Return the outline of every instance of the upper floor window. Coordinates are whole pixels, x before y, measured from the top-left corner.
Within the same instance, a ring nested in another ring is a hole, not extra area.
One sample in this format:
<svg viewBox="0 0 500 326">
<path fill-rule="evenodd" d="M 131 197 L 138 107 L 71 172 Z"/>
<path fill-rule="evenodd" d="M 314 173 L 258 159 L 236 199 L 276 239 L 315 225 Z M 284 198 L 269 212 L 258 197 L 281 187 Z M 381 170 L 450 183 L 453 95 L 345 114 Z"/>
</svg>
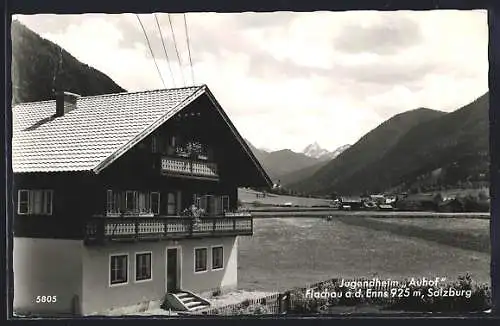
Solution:
<svg viewBox="0 0 500 326">
<path fill-rule="evenodd" d="M 229 196 L 225 195 L 223 195 L 222 197 L 221 195 L 221 200 L 222 210 L 223 214 L 225 212 L 229 212 Z"/>
<path fill-rule="evenodd" d="M 151 152 L 154 153 L 159 153 L 159 149 L 158 138 L 156 135 L 152 135 L 151 140 Z"/>
<path fill-rule="evenodd" d="M 18 190 L 18 214 L 25 215 L 52 215 L 53 201 L 53 190 Z"/>
<path fill-rule="evenodd" d="M 229 212 L 229 196 L 225 195 L 204 195 L 200 196 L 198 195 L 194 195 L 194 204 L 198 207 L 204 210 L 207 215 L 221 215 L 225 212 Z"/>
<path fill-rule="evenodd" d="M 131 213 L 144 214 L 151 214 L 160 215 L 160 192 L 138 191 L 133 190 L 121 191 L 107 190 L 107 214 Z"/>
<path fill-rule="evenodd" d="M 171 215 L 169 216 L 176 215 L 177 213 L 177 205 L 176 194 L 173 192 L 169 192 L 167 195 L 167 215 Z"/>
<path fill-rule="evenodd" d="M 160 214 L 160 193 L 158 192 L 152 192 L 151 195 L 151 210 L 153 214 L 158 215 Z"/>
</svg>

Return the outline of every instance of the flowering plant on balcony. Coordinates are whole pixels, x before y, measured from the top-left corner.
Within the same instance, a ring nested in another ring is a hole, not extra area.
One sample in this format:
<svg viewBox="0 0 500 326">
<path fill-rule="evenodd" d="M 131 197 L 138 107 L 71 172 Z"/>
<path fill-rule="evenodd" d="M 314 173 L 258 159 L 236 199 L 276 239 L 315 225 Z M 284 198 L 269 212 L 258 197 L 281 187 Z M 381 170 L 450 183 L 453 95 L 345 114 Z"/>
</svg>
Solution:
<svg viewBox="0 0 500 326">
<path fill-rule="evenodd" d="M 197 159 L 206 160 L 208 159 L 208 154 L 204 144 L 203 144 L 199 142 L 191 141 L 192 142 L 188 142 L 183 146 L 177 146 L 175 151 L 177 156 L 185 157 L 189 157 L 193 159 Z"/>
</svg>

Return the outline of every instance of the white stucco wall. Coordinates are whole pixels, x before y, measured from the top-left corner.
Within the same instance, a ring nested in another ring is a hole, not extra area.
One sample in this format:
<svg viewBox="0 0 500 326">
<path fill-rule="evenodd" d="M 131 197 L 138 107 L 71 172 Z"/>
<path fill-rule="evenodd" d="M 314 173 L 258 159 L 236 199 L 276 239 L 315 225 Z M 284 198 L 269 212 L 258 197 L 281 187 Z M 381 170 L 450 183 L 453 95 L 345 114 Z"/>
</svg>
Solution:
<svg viewBox="0 0 500 326">
<path fill-rule="evenodd" d="M 108 309 L 122 307 L 136 304 L 141 302 L 162 299 L 165 294 L 165 248 L 170 242 L 138 242 L 136 243 L 111 243 L 100 246 L 86 246 L 83 252 L 83 289 L 82 312 L 85 314 L 100 312 Z M 110 254 L 128 254 L 128 283 L 110 286 L 109 281 L 110 267 Z M 146 252 L 148 251 L 152 252 L 152 280 L 135 282 L 135 254 L 139 252 Z"/>
<path fill-rule="evenodd" d="M 185 240 L 181 241 L 183 262 L 182 263 L 182 277 L 181 284 L 182 288 L 188 290 L 199 293 L 209 290 L 215 289 L 220 287 L 223 291 L 233 289 L 237 287 L 237 237 L 224 237 L 222 238 L 212 238 Z M 207 258 L 208 264 L 206 272 L 194 273 L 194 249 L 199 247 L 208 248 Z M 223 269 L 217 270 L 212 270 L 212 247 L 223 245 L 224 265 Z"/>
<path fill-rule="evenodd" d="M 72 313 L 75 305 L 75 295 L 81 300 L 82 286 L 82 258 L 83 242 L 78 240 L 43 239 L 14 237 L 13 246 L 14 299 L 13 304 L 14 312 L 22 314 L 26 313 L 51 314 Z M 56 299 L 55 302 L 42 302 L 45 295 L 45 301 Z"/>
<path fill-rule="evenodd" d="M 85 246 L 82 241 L 26 238 L 14 238 L 14 310 L 19 313 L 56 314 L 78 312 L 89 314 L 103 311 L 108 309 L 134 305 L 141 302 L 162 299 L 166 292 L 166 250 L 170 247 L 179 247 L 179 262 L 181 267 L 180 280 L 181 289 L 199 293 L 219 288 L 229 290 L 237 287 L 237 237 L 223 237 L 221 238 L 186 239 L 175 241 L 120 243 L 110 243 L 100 246 Z M 128 284 L 109 286 L 109 268 L 111 254 L 128 254 Z M 135 282 L 135 253 L 148 251 L 152 252 L 152 280 L 148 281 Z M 207 272 L 194 273 L 194 249 L 199 247 L 207 248 Z M 212 271 L 212 247 L 223 245 L 224 265 L 222 269 Z M 48 303 L 36 303 L 36 296 L 56 296 L 56 302 Z"/>
</svg>

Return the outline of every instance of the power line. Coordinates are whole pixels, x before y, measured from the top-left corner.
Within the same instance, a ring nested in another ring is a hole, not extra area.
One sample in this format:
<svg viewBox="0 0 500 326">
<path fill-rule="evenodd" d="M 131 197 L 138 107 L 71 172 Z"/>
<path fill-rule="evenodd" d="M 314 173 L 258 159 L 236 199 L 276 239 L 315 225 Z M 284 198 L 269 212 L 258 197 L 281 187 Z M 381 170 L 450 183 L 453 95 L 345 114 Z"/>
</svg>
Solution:
<svg viewBox="0 0 500 326">
<path fill-rule="evenodd" d="M 164 81 L 157 63 L 148 37 L 146 31 L 138 14 L 135 14 L 143 31 L 144 34 L 149 48 L 153 59 L 159 75 L 162 82 L 164 88 L 166 88 L 165 82 Z"/>
<path fill-rule="evenodd" d="M 155 12 L 154 16 L 160 35 L 162 44 L 166 58 L 169 69 L 174 87 L 175 87 L 175 81 L 172 69 L 170 63 L 168 55 L 168 53 L 165 46 L 164 39 L 160 25 L 157 16 Z"/>
<path fill-rule="evenodd" d="M 194 77 L 194 71 L 193 67 L 191 54 L 190 47 L 189 36 L 187 22 L 185 13 L 183 13 L 185 29 L 186 38 L 188 51 L 189 59 L 191 70 L 191 71 L 193 86 L 195 82 Z"/>
<path fill-rule="evenodd" d="M 184 87 L 186 84 L 183 72 L 182 71 L 182 64 L 177 46 L 177 44 L 173 27 L 171 19 L 170 14 L 168 14 L 168 17 L 171 31 L 174 43 L 175 49 L 179 63 L 179 66 L 181 74 L 183 81 Z"/>
</svg>

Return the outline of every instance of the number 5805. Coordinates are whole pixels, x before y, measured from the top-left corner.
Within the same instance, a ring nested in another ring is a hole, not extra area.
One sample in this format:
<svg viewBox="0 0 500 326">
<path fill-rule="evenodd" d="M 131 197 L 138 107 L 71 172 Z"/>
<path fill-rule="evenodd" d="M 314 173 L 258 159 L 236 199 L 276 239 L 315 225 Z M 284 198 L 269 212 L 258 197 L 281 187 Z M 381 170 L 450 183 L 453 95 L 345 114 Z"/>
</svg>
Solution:
<svg viewBox="0 0 500 326">
<path fill-rule="evenodd" d="M 37 296 L 35 300 L 36 303 L 53 303 L 57 302 L 57 296 L 53 295 L 54 296 Z"/>
</svg>

